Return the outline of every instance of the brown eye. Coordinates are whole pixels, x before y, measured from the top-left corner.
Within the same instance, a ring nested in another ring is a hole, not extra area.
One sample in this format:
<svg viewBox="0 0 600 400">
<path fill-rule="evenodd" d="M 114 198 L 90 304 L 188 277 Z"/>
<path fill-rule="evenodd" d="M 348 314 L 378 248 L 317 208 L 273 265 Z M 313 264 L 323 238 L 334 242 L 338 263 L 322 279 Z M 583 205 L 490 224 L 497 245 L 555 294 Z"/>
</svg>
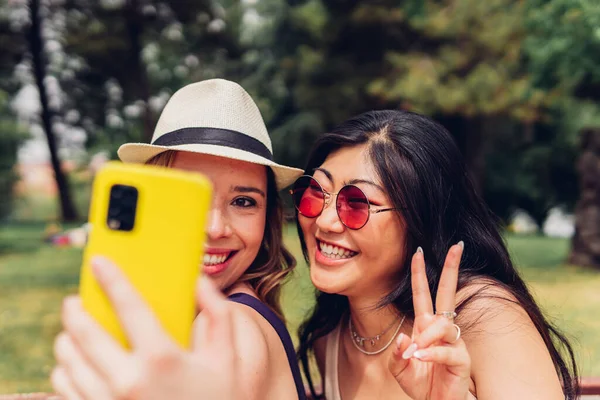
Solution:
<svg viewBox="0 0 600 400">
<path fill-rule="evenodd" d="M 232 201 L 232 205 L 242 208 L 247 208 L 256 206 L 257 202 L 253 199 L 248 197 L 238 197 Z"/>
</svg>

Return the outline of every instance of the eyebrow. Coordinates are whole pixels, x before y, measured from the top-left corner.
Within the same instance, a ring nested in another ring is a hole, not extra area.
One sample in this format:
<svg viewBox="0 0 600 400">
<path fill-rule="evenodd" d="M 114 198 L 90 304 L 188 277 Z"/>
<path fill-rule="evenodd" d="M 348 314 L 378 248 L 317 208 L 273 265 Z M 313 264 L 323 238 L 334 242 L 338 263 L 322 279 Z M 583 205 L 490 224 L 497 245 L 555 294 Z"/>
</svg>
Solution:
<svg viewBox="0 0 600 400">
<path fill-rule="evenodd" d="M 255 187 L 247 186 L 236 186 L 232 188 L 232 192 L 233 191 L 241 193 L 255 193 L 260 195 L 264 198 L 266 198 L 266 195 L 264 191 Z"/>
<path fill-rule="evenodd" d="M 345 182 L 344 181 L 344 185 L 366 184 L 374 187 L 383 193 L 385 193 L 385 191 L 381 186 L 374 182 L 370 180 L 366 179 L 352 179 L 352 180 Z M 334 180 L 332 174 L 327 170 L 323 168 L 315 168 L 315 171 L 320 171 L 325 174 L 326 177 L 334 184 Z"/>
<path fill-rule="evenodd" d="M 323 168 L 318 167 L 313 170 L 315 171 L 320 171 L 325 174 L 325 175 L 328 179 L 330 181 L 333 183 L 334 183 L 333 177 L 331 173 L 327 170 Z"/>
<path fill-rule="evenodd" d="M 366 184 L 371 186 L 377 189 L 383 193 L 385 193 L 385 191 L 381 186 L 370 180 L 364 179 L 353 179 L 344 183 L 350 185 L 362 184 Z"/>
</svg>

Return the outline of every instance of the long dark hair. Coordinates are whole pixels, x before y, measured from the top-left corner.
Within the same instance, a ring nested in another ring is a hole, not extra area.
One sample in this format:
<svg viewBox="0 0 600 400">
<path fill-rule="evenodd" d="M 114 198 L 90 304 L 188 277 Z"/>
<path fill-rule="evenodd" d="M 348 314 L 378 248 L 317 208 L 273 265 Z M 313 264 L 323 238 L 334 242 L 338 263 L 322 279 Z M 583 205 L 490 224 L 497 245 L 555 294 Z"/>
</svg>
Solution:
<svg viewBox="0 0 600 400">
<path fill-rule="evenodd" d="M 340 148 L 368 143 L 369 156 L 394 207 L 405 208 L 402 215 L 407 232 L 405 243 L 399 243 L 407 254 L 413 254 L 418 246 L 422 247 L 426 256 L 426 269 L 432 295 L 435 299 L 444 259 L 450 246 L 462 240 L 466 243 L 461 263 L 458 286 L 458 291 L 474 282 L 488 282 L 457 305 L 458 320 L 467 303 L 483 296 L 496 298 L 518 305 L 526 311 L 546 344 L 562 383 L 566 398 L 575 399 L 579 393 L 577 367 L 573 351 L 566 337 L 547 321 L 512 263 L 500 233 L 497 220 L 474 189 L 460 152 L 448 131 L 442 126 L 429 118 L 410 112 L 393 110 L 367 112 L 344 122 L 332 131 L 321 136 L 314 146 L 306 167 L 306 173 L 310 173 L 324 162 L 328 155 Z M 311 315 L 299 328 L 300 345 L 298 355 L 313 395 L 317 398 L 309 369 L 309 355 L 314 352 L 315 341 L 331 332 L 339 323 L 349 308 L 346 296 L 319 292 L 317 296 L 316 305 Z M 391 304 L 408 318 L 414 319 L 410 271 L 410 256 L 402 261 L 405 273 L 396 285 L 394 290 L 382 299 L 380 306 Z M 471 321 L 460 321 L 464 331 L 474 326 L 478 318 Z M 305 257 L 308 261 L 306 245 L 299 224 L 298 230 Z M 566 351 L 566 359 L 559 349 Z"/>
</svg>

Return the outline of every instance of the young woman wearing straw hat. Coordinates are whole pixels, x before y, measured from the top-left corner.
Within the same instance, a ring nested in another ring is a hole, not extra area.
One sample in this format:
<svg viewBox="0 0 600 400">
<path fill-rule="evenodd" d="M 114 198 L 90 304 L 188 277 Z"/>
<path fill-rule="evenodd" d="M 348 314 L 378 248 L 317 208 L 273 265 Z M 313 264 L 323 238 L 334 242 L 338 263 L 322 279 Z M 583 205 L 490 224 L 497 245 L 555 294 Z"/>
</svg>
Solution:
<svg viewBox="0 0 600 400">
<path fill-rule="evenodd" d="M 125 162 L 157 164 L 202 173 L 211 179 L 213 184 L 213 202 L 206 231 L 207 239 L 202 270 L 228 296 L 227 309 L 231 317 L 233 343 L 237 365 L 235 380 L 230 382 L 248 399 L 275 398 L 279 399 L 304 398 L 304 391 L 292 343 L 284 324 L 279 301 L 280 284 L 295 265 L 295 261 L 282 242 L 282 212 L 278 192 L 302 174 L 301 170 L 274 163 L 270 139 L 258 108 L 249 95 L 237 84 L 219 78 L 188 85 L 176 92 L 166 105 L 157 124 L 151 144 L 132 143 L 123 145 L 118 152 L 120 159 Z M 217 372 L 224 363 L 217 356 L 213 361 L 197 356 L 210 341 L 211 323 L 209 313 L 200 312 L 195 324 L 194 349 L 191 353 L 182 352 L 154 325 L 148 312 L 141 312 L 142 318 L 128 318 L 133 306 L 136 310 L 145 309 L 132 295 L 122 297 L 127 290 L 118 288 L 126 285 L 109 261 L 100 259 L 99 280 L 115 304 L 130 335 L 140 335 L 154 340 L 139 340 L 149 344 L 127 353 L 118 348 L 86 315 L 76 299 L 66 302 L 62 312 L 65 331 L 56 338 L 55 349 L 58 366 L 51 377 L 56 391 L 71 399 L 153 399 L 166 385 L 171 391 L 167 398 L 185 398 L 185 394 L 210 394 L 213 389 L 202 392 L 202 386 L 193 377 L 212 365 Z M 210 382 L 216 387 L 219 381 L 216 377 Z"/>
</svg>

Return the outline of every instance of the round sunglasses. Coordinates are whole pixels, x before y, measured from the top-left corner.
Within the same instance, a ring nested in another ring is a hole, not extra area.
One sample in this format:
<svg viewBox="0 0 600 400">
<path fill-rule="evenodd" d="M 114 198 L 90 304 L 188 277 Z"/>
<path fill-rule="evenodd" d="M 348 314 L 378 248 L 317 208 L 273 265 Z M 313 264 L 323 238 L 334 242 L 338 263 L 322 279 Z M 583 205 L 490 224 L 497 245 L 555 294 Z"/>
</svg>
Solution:
<svg viewBox="0 0 600 400">
<path fill-rule="evenodd" d="M 297 179 L 290 191 L 296 208 L 301 215 L 310 218 L 315 218 L 321 214 L 324 209 L 328 206 L 333 196 L 336 195 L 336 210 L 341 222 L 349 229 L 356 230 L 365 226 L 368 221 L 371 214 L 375 214 L 386 211 L 400 210 L 402 208 L 389 208 L 373 209 L 370 204 L 366 195 L 361 189 L 354 185 L 346 185 L 337 193 L 330 193 L 324 190 L 318 181 L 311 176 L 305 175 Z"/>
</svg>

